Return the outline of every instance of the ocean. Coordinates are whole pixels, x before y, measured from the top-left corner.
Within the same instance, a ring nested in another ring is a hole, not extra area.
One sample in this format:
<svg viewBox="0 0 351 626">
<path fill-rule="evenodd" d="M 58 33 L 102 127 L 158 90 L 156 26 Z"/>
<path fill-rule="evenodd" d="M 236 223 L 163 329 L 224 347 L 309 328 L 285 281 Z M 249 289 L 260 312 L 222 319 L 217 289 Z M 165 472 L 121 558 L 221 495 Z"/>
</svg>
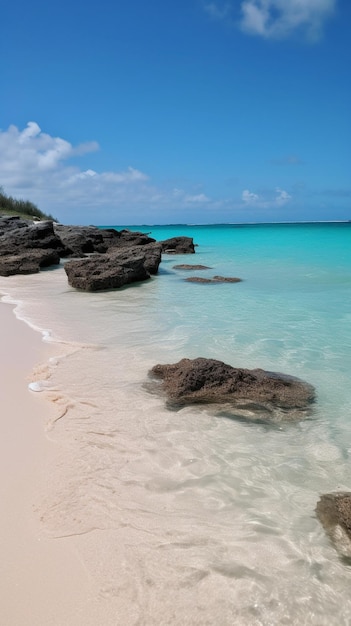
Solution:
<svg viewBox="0 0 351 626">
<path fill-rule="evenodd" d="M 40 392 L 55 409 L 44 428 L 61 452 L 43 483 L 35 505 L 43 532 L 53 537 L 77 536 L 81 557 L 95 582 L 96 601 L 106 608 L 104 626 L 164 625 L 269 626 L 283 625 L 344 626 L 351 624 L 351 566 L 337 554 L 316 517 L 315 508 L 321 494 L 351 488 L 351 382 L 351 223 L 133 226 L 159 240 L 178 235 L 194 237 L 196 255 L 164 255 L 158 275 L 140 284 L 109 292 L 81 293 L 69 287 L 63 268 L 44 271 L 37 275 L 0 278 L 0 289 L 5 301 L 16 302 L 16 315 L 38 330 L 57 348 L 57 355 L 33 371 L 31 389 Z M 200 356 L 214 358 L 238 367 L 259 368 L 294 375 L 314 385 L 318 397 L 310 415 L 300 421 L 270 425 L 240 418 L 230 419 L 203 405 L 170 410 L 162 397 L 148 389 L 148 373 L 152 366 Z M 192 274 L 208 277 L 216 275 L 241 277 L 242 282 L 233 284 L 196 284 L 183 280 Z M 212 269 L 192 273 L 173 268 L 180 263 L 204 264 Z"/>
</svg>

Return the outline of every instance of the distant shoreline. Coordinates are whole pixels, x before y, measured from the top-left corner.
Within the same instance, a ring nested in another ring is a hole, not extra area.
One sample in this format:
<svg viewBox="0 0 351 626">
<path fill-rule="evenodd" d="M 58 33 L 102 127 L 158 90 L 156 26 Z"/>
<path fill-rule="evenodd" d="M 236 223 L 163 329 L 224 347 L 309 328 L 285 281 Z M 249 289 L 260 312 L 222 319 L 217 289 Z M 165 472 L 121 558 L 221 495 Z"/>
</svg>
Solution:
<svg viewBox="0 0 351 626">
<path fill-rule="evenodd" d="M 263 222 L 231 222 L 209 223 L 171 223 L 157 224 L 159 223 L 151 224 L 118 224 L 108 225 L 104 224 L 98 225 L 98 228 L 138 228 L 167 227 L 212 227 L 235 226 L 241 227 L 250 226 L 268 226 L 279 225 L 283 226 L 298 225 L 312 225 L 351 224 L 351 220 L 309 220 L 305 221 Z"/>
</svg>

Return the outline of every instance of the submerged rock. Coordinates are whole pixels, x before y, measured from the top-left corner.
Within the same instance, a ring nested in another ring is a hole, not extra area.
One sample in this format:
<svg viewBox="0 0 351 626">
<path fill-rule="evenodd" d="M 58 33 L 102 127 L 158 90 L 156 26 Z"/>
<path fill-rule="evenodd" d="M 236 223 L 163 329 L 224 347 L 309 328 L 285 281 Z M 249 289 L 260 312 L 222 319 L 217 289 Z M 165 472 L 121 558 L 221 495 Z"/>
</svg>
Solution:
<svg viewBox="0 0 351 626">
<path fill-rule="evenodd" d="M 202 283 L 205 284 L 228 283 L 235 283 L 242 282 L 242 279 L 237 277 L 231 277 L 215 276 L 212 278 L 206 278 L 194 276 L 183 279 L 188 282 Z"/>
<path fill-rule="evenodd" d="M 278 373 L 268 372 L 261 369 L 250 370 L 241 368 L 236 368 L 215 359 L 197 358 L 195 359 L 183 359 L 177 363 L 164 365 L 160 364 L 154 366 L 150 373 L 155 377 L 162 380 L 161 390 L 166 393 L 169 405 L 206 404 L 223 404 L 230 405 L 235 409 L 234 414 L 238 407 L 244 410 L 243 417 L 245 417 L 245 407 L 250 409 L 248 417 L 255 419 L 255 415 L 260 414 L 263 421 L 277 421 L 273 413 L 278 409 L 279 419 L 295 419 L 302 416 L 308 409 L 315 398 L 314 388 L 305 382 L 293 377 Z"/>
<path fill-rule="evenodd" d="M 214 282 L 229 283 L 233 283 L 242 282 L 242 279 L 237 277 L 228 277 L 218 276 L 214 276 L 213 279 Z"/>
<path fill-rule="evenodd" d="M 317 516 L 338 552 L 342 556 L 351 558 L 351 492 L 335 492 L 322 495 L 316 507 Z"/>
<path fill-rule="evenodd" d="M 202 270 L 211 269 L 211 267 L 206 266 L 202 265 L 190 264 L 181 264 L 173 266 L 173 269 L 188 270 Z"/>
<path fill-rule="evenodd" d="M 170 254 L 191 254 L 195 253 L 195 247 L 193 242 L 193 238 L 188 237 L 184 236 L 180 236 L 167 239 L 160 242 L 162 246 L 162 252 Z"/>
<path fill-rule="evenodd" d="M 183 279 L 187 282 L 198 283 L 205 284 L 214 283 L 214 281 L 210 278 L 199 277 L 193 276 L 194 277 L 190 277 Z"/>
</svg>

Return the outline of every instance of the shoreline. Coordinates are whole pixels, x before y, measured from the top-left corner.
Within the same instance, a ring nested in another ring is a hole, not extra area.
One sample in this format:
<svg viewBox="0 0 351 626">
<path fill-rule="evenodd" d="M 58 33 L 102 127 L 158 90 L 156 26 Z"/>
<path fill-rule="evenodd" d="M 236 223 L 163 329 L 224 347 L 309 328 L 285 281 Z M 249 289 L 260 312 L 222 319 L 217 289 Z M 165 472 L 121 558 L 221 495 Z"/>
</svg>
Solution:
<svg viewBox="0 0 351 626">
<path fill-rule="evenodd" d="M 40 495 L 43 481 L 58 452 L 58 446 L 48 439 L 44 431 L 51 406 L 45 399 L 29 391 L 28 386 L 30 373 L 39 363 L 47 361 L 53 354 L 54 346 L 43 342 L 40 334 L 15 317 L 14 306 L 0 300 L 0 377 L 1 412 L 0 419 L 0 492 L 2 504 L 0 519 L 0 546 L 2 557 L 0 567 L 0 573 L 2 581 L 0 621 L 7 626 L 26 626 L 33 623 L 37 626 L 89 624 L 89 597 L 91 593 L 91 581 L 83 564 L 80 560 L 74 538 L 55 539 L 44 532 L 34 505 Z"/>
</svg>

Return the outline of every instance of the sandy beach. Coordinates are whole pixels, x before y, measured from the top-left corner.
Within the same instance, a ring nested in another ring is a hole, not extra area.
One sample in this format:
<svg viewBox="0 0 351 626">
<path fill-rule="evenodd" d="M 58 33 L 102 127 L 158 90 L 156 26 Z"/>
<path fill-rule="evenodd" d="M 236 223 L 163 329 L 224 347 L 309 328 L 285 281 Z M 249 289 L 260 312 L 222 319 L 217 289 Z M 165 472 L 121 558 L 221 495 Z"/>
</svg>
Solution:
<svg viewBox="0 0 351 626">
<path fill-rule="evenodd" d="M 41 527 L 34 505 L 40 485 L 57 451 L 54 444 L 46 437 L 45 430 L 50 404 L 43 398 L 27 389 L 31 372 L 37 364 L 47 360 L 53 353 L 54 348 L 42 341 L 41 335 L 16 318 L 12 306 L 0 302 L 0 390 L 1 404 L 0 427 L 0 493 L 1 503 L 0 526 L 0 548 L 2 557 L 0 563 L 1 590 L 0 605 L 0 621 L 3 626 L 61 625 L 90 623 L 86 616 L 90 586 L 90 581 L 74 545 L 74 538 L 58 539 L 47 536 Z"/>
</svg>

